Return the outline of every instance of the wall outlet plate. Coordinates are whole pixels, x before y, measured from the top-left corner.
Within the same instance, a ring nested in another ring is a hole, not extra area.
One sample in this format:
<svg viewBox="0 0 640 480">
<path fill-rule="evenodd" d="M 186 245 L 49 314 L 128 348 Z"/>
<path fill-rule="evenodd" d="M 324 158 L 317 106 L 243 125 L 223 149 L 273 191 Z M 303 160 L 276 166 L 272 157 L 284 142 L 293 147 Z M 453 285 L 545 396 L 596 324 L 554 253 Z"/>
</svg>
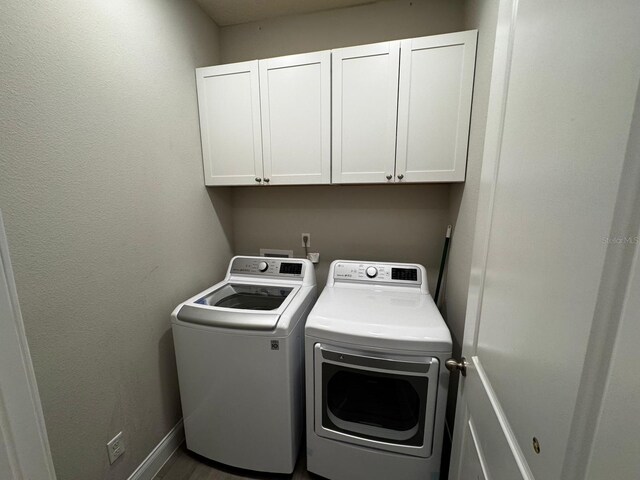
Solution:
<svg viewBox="0 0 640 480">
<path fill-rule="evenodd" d="M 108 442 L 107 446 L 110 464 L 113 464 L 117 458 L 121 456 L 125 451 L 125 446 L 124 441 L 122 437 L 123 433 L 119 432 L 113 439 Z"/>
<path fill-rule="evenodd" d="M 305 247 L 305 243 L 304 238 L 307 237 L 307 240 L 306 247 L 311 247 L 311 237 L 310 233 L 301 233 L 301 241 L 302 247 Z"/>
</svg>

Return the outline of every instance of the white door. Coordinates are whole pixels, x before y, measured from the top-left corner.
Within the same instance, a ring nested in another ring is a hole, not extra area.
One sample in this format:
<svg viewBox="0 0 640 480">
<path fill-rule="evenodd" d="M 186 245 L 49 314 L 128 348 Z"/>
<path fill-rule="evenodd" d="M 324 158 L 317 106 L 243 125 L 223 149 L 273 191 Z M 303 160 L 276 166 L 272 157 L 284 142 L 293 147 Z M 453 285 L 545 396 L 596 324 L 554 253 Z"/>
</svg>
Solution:
<svg viewBox="0 0 640 480">
<path fill-rule="evenodd" d="M 396 178 L 406 182 L 445 182 L 464 181 L 465 177 L 467 152 L 475 62 L 477 31 L 469 31 L 404 40 L 401 44 L 401 53 L 398 120 Z"/>
<path fill-rule="evenodd" d="M 331 104 L 330 51 L 325 51 L 268 59 L 259 61 L 264 173 L 263 181 L 270 185 L 293 184 L 327 184 L 331 182 L 330 131 L 331 125 L 330 110 Z"/>
<path fill-rule="evenodd" d="M 200 68 L 196 69 L 198 99 L 205 180 L 205 185 L 252 185 L 261 183 L 263 177 L 260 114 L 258 60 L 240 63 Z"/>
<path fill-rule="evenodd" d="M 7 242 L 0 212 L 0 478 L 16 480 L 56 480 L 35 377 L 27 344 L 10 261 Z"/>
<path fill-rule="evenodd" d="M 393 183 L 394 178 L 399 58 L 400 41 L 332 50 L 332 156 L 333 164 L 332 179 L 333 183 Z"/>
<path fill-rule="evenodd" d="M 469 366 L 458 395 L 450 480 L 495 479 L 583 480 L 590 455 L 591 443 L 607 374 L 609 338 L 622 317 L 617 310 L 627 288 L 626 272 L 638 246 L 631 237 L 638 231 L 629 228 L 637 218 L 638 206 L 625 206 L 629 198 L 637 200 L 640 177 L 638 152 L 627 154 L 631 123 L 640 77 L 640 4 L 635 0 L 617 1 L 614 9 L 608 2 L 569 0 L 563 2 L 502 0 L 500 5 L 471 278 L 463 350 Z M 610 471 L 609 478 L 623 478 Z M 640 135 L 636 128 L 631 139 Z"/>
</svg>

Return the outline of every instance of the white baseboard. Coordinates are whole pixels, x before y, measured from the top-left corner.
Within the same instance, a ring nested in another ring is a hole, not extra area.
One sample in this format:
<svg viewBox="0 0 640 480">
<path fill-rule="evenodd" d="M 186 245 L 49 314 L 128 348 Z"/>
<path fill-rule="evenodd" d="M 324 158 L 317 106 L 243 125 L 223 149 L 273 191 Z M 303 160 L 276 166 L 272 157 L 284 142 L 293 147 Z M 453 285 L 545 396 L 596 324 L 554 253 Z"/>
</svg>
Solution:
<svg viewBox="0 0 640 480">
<path fill-rule="evenodd" d="M 152 480 L 167 461 L 182 443 L 185 437 L 182 418 L 149 454 L 130 476 L 127 480 Z"/>
</svg>

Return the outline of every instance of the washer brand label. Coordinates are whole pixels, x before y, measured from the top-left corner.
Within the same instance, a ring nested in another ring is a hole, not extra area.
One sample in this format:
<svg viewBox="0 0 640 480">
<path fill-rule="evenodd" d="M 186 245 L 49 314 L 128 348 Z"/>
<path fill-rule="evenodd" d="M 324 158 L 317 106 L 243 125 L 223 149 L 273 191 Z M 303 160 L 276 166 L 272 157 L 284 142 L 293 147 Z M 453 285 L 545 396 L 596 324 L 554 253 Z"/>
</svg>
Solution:
<svg viewBox="0 0 640 480">
<path fill-rule="evenodd" d="M 271 340 L 271 350 L 279 350 L 279 340 Z"/>
</svg>

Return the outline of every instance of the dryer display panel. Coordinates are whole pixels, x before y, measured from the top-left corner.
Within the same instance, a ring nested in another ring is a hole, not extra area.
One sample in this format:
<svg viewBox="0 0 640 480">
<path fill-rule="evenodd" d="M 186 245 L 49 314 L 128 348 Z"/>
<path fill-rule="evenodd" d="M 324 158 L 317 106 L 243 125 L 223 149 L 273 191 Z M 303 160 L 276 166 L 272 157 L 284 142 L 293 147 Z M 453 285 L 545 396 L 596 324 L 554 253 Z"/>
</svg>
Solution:
<svg viewBox="0 0 640 480">
<path fill-rule="evenodd" d="M 392 268 L 392 280 L 417 281 L 417 268 Z"/>
</svg>

